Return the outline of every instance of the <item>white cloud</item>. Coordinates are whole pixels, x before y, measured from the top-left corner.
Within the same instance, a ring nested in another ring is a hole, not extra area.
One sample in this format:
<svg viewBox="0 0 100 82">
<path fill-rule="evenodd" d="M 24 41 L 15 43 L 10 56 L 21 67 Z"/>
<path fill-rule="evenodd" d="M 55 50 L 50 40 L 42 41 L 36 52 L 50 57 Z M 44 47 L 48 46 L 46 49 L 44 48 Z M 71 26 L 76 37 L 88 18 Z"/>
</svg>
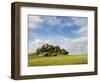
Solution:
<svg viewBox="0 0 100 82">
<path fill-rule="evenodd" d="M 77 52 L 82 53 L 82 52 L 87 53 L 88 40 L 87 37 L 78 37 L 80 38 L 75 38 L 77 39 L 73 40 L 74 46 L 75 44 L 74 48 Z"/>
<path fill-rule="evenodd" d="M 78 30 L 80 34 L 81 33 L 87 33 L 88 32 L 88 28 L 86 27 L 82 27 Z"/>
<path fill-rule="evenodd" d="M 48 25 L 53 26 L 54 26 L 61 23 L 61 20 L 54 16 L 48 16 L 50 17 L 45 17 L 45 21 L 46 21 Z"/>
<path fill-rule="evenodd" d="M 80 26 L 87 26 L 88 24 L 88 18 L 84 17 L 72 17 L 73 23 L 74 24 Z"/>
<path fill-rule="evenodd" d="M 47 22 L 45 23 L 52 27 L 53 26 L 54 26 L 61 23 L 61 20 L 54 16 L 47 16 L 49 17 L 45 16 L 29 16 L 28 20 L 29 18 L 29 28 L 35 29 L 36 28 L 40 28 L 44 21 L 45 22 Z"/>
<path fill-rule="evenodd" d="M 65 21 L 64 26 L 72 26 L 74 24 L 71 22 L 66 22 Z"/>
<path fill-rule="evenodd" d="M 36 49 L 40 47 L 44 44 L 49 43 L 49 44 L 53 43 L 49 40 L 39 39 L 35 39 L 29 42 L 29 52 L 33 52 L 37 50 Z"/>
<path fill-rule="evenodd" d="M 75 43 L 87 42 L 87 37 L 85 36 L 81 37 L 80 37 L 73 40 L 74 44 Z"/>
<path fill-rule="evenodd" d="M 85 37 L 80 37 L 73 39 L 66 39 L 66 37 L 64 41 L 63 39 L 64 43 L 63 41 L 64 44 L 62 46 L 67 50 L 71 53 L 69 54 L 86 54 L 87 52 L 87 48 L 88 44 L 87 37 L 83 36 Z"/>
<path fill-rule="evenodd" d="M 77 33 L 79 36 L 80 34 L 80 36 L 76 38 L 71 38 L 73 39 L 61 36 L 48 36 L 48 38 L 39 38 L 38 36 L 38 39 L 36 38 L 29 42 L 29 52 L 33 52 L 38 48 L 42 46 L 43 44 L 48 43 L 53 45 L 57 45 L 60 46 L 60 47 L 65 49 L 69 51 L 71 55 L 72 54 L 82 54 L 87 53 L 87 45 L 88 47 L 87 41 L 88 43 L 87 34 L 88 30 L 87 25 L 86 21 L 87 22 L 86 18 L 73 18 L 73 22 L 67 22 L 63 23 L 66 25 L 64 26 L 69 26 L 73 24 L 80 26 L 80 29 L 76 31 L 73 32 Z M 49 25 L 51 25 L 51 27 L 57 25 L 57 24 L 61 25 L 62 27 L 65 25 L 62 26 L 61 20 L 60 20 L 56 17 L 49 17 L 41 16 L 43 17 L 37 16 L 28 16 L 30 17 L 29 20 L 29 27 L 34 29 L 36 28 L 40 28 L 39 24 L 40 25 L 44 22 L 45 22 Z"/>
<path fill-rule="evenodd" d="M 88 19 L 85 17 L 74 17 L 70 18 L 73 19 L 71 21 L 65 20 L 67 21 L 62 23 L 64 24 L 61 26 L 66 26 L 67 27 L 72 26 L 76 27 L 77 26 L 82 27 L 87 27 L 88 25 Z M 75 25 L 76 25 L 76 26 L 75 26 Z"/>
<path fill-rule="evenodd" d="M 39 28 L 37 27 L 45 21 L 39 17 L 41 16 L 29 16 L 28 21 L 29 19 L 29 28 L 36 29 L 34 28 Z"/>
<path fill-rule="evenodd" d="M 59 36 L 60 37 L 56 36 L 58 37 L 53 38 L 55 37 L 51 37 L 47 39 L 34 39 L 34 40 L 30 42 L 30 48 L 29 46 L 30 50 L 29 48 L 30 51 L 28 52 L 33 52 L 38 48 L 42 46 L 43 44 L 48 43 L 52 45 L 56 45 L 60 46 L 60 47 L 65 49 L 69 51 L 71 55 L 72 54 L 86 54 L 87 52 L 87 45 L 88 47 L 87 41 L 87 37 L 81 37 L 73 39 L 71 39 Z"/>
<path fill-rule="evenodd" d="M 80 29 L 76 31 L 73 31 L 74 33 L 79 35 L 80 36 L 87 36 L 88 34 L 88 27 L 86 26 L 82 26 L 84 27 L 80 27 Z"/>
<path fill-rule="evenodd" d="M 74 17 L 70 18 L 72 19 L 72 22 L 67 20 L 65 20 L 67 21 L 62 23 L 60 18 L 59 18 L 55 16 L 34 16 L 30 15 L 29 18 L 29 28 L 34 28 L 32 29 L 36 28 L 40 28 L 42 24 L 46 22 L 47 25 L 48 23 L 48 26 L 52 27 L 56 25 L 60 25 L 58 26 L 61 27 L 67 26 L 65 27 L 69 26 L 73 26 L 76 25 L 82 27 L 84 27 L 88 25 L 88 21 L 86 17 Z"/>
</svg>

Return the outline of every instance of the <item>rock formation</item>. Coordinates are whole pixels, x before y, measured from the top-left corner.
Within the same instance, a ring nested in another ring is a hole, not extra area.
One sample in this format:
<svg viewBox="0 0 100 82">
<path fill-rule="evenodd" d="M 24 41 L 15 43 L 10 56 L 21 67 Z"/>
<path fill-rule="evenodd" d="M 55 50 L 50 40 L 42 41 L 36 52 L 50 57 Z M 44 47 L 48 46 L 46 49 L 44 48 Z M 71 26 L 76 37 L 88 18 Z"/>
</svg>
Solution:
<svg viewBox="0 0 100 82">
<path fill-rule="evenodd" d="M 35 55 L 40 56 L 51 56 L 64 55 L 68 55 L 70 53 L 65 50 L 66 49 L 62 49 L 58 46 L 54 46 L 49 44 L 44 44 L 44 45 L 36 50 Z"/>
</svg>

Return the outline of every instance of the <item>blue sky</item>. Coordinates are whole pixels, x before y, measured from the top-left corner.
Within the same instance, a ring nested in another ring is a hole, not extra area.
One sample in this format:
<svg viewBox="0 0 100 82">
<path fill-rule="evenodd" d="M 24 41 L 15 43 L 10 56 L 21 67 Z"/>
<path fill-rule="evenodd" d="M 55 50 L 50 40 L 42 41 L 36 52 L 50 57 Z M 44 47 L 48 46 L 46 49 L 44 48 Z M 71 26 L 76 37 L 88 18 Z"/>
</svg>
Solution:
<svg viewBox="0 0 100 82">
<path fill-rule="evenodd" d="M 88 43 L 87 45 L 88 39 L 87 41 L 88 34 L 87 36 L 88 32 L 88 18 L 86 17 L 77 17 L 61 16 L 39 16 L 31 15 L 27 18 L 29 19 L 28 29 L 29 37 L 28 35 L 29 39 L 29 53 L 34 52 L 35 52 L 37 48 L 42 46 L 43 44 L 48 43 L 53 45 L 57 45 L 61 47 L 62 48 L 66 49 L 71 54 L 87 54 L 87 49 Z"/>
</svg>

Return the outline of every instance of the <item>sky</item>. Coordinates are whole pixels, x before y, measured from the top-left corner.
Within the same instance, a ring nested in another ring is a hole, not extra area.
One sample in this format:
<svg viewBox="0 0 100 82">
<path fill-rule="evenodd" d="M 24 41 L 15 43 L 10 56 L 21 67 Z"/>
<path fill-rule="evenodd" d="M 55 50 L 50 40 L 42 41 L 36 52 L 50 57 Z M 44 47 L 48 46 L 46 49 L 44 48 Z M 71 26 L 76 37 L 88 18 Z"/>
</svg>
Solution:
<svg viewBox="0 0 100 82">
<path fill-rule="evenodd" d="M 40 16 L 36 15 L 29 15 L 28 18 L 29 22 L 28 20 L 28 36 L 29 42 L 28 40 L 29 44 L 29 53 L 31 53 L 35 52 L 37 48 L 41 47 L 42 45 L 46 43 L 56 46 L 60 46 L 60 48 L 63 48 L 71 54 L 87 54 L 88 40 L 88 18 L 86 17 L 78 17 L 62 16 L 48 16 L 44 15 Z"/>
</svg>

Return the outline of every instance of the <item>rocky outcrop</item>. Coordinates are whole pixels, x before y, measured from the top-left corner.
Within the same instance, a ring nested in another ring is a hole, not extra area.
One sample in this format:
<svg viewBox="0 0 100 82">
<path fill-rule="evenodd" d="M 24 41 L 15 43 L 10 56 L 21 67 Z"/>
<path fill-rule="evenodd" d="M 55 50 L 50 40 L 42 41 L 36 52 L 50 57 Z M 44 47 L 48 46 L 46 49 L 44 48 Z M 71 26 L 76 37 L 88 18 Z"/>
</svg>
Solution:
<svg viewBox="0 0 100 82">
<path fill-rule="evenodd" d="M 49 44 L 44 44 L 44 45 L 36 50 L 35 55 L 42 56 L 51 56 L 64 55 L 68 55 L 70 53 L 68 52 L 64 49 L 62 49 L 58 46 L 54 46 Z"/>
</svg>

